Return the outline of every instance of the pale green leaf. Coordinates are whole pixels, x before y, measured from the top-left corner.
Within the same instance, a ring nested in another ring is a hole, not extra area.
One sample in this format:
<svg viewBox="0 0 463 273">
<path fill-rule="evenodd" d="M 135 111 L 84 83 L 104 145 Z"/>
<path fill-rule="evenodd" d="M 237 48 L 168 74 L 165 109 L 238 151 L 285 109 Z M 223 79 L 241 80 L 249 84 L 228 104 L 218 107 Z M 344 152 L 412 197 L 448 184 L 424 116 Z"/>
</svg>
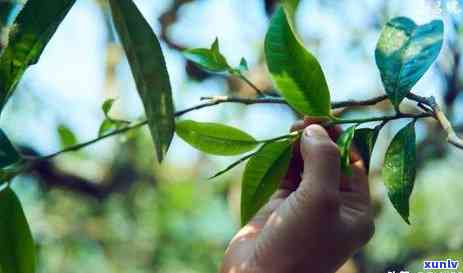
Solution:
<svg viewBox="0 0 463 273">
<path fill-rule="evenodd" d="M 384 28 L 379 39 L 375 53 L 376 63 L 379 69 L 385 90 L 389 98 L 396 108 L 411 90 L 416 83 L 425 73 L 436 59 L 442 47 L 443 41 L 444 26 L 442 20 L 435 20 L 427 24 L 422 25 L 418 25 L 410 19 L 405 17 L 398 17 L 390 20 Z"/>
<path fill-rule="evenodd" d="M 271 20 L 269 29 L 266 36 L 265 43 L 265 54 L 268 68 L 272 78 L 278 90 L 290 105 L 299 112 L 309 116 L 325 117 L 330 118 L 330 96 L 328 86 L 323 72 L 321 66 L 316 58 L 308 51 L 304 47 L 302 43 L 296 34 L 293 24 L 291 23 L 298 1 L 283 1 L 283 7 L 279 8 Z"/>
<path fill-rule="evenodd" d="M 98 135 L 100 137 L 109 133 L 113 132 L 113 131 L 121 129 L 130 125 L 130 122 L 124 120 L 120 120 L 116 119 L 106 118 L 101 124 L 99 128 Z M 125 132 L 125 135 L 129 134 L 131 132 Z"/>
<path fill-rule="evenodd" d="M 64 125 L 60 125 L 58 128 L 58 132 L 60 140 L 61 146 L 63 148 L 65 148 L 77 144 L 77 139 L 75 135 L 70 128 Z"/>
<path fill-rule="evenodd" d="M 98 131 L 98 137 L 100 137 L 107 134 L 108 133 L 117 129 L 117 124 L 113 122 L 113 121 L 109 119 L 105 119 L 101 124 Z"/>
<path fill-rule="evenodd" d="M 382 172 L 385 185 L 388 191 L 388 195 L 394 207 L 408 224 L 409 222 L 409 199 L 413 189 L 416 172 L 416 147 L 415 122 L 410 122 L 407 126 L 401 129 L 393 139 L 385 154 L 384 167 Z"/>
<path fill-rule="evenodd" d="M 292 140 L 284 140 L 275 142 L 268 143 L 262 146 L 256 154 L 248 161 L 243 175 L 241 197 L 241 224 L 244 225 L 257 213 L 260 208 L 266 204 L 271 196 L 276 190 L 281 180 L 287 171 L 291 157 Z"/>
<path fill-rule="evenodd" d="M 35 273 L 36 264 L 35 247 L 31 232 L 19 200 L 14 192 L 7 186 L 0 190 L 0 260 L 0 272 L 5 273 Z"/>
<path fill-rule="evenodd" d="M 185 50 L 183 53 L 186 58 L 191 61 L 200 66 L 204 70 L 217 73 L 222 72 L 229 71 L 230 67 L 227 62 L 226 59 L 220 51 L 218 39 L 215 40 L 210 49 L 204 48 L 200 48 Z"/>
<path fill-rule="evenodd" d="M 250 135 L 236 128 L 222 124 L 216 123 L 207 123 L 197 122 L 190 120 L 177 121 L 176 130 L 177 135 L 192 146 L 203 152 L 211 154 L 228 156 L 241 154 L 253 150 L 259 143 Z"/>
<path fill-rule="evenodd" d="M 104 114 L 107 119 L 109 117 L 109 113 L 112 108 L 113 105 L 116 99 L 112 98 L 108 98 L 110 99 L 105 100 L 102 105 L 101 107 Z"/>
<path fill-rule="evenodd" d="M 45 47 L 55 32 L 57 28 L 75 2 L 75 0 L 28 0 L 21 11 L 14 21 L 13 25 L 10 29 L 9 41 L 7 46 L 0 57 L 0 112 L 9 98 L 13 93 L 15 88 L 28 66 L 35 64 L 37 62 Z"/>
<path fill-rule="evenodd" d="M 148 121 L 149 128 L 157 151 L 158 160 L 162 161 L 170 145 L 175 130 L 174 109 L 170 81 L 164 57 L 158 39 L 149 25 L 132 0 L 109 0 L 116 28 L 128 58 L 132 73 L 136 83 L 138 91 L 143 103 Z"/>
</svg>

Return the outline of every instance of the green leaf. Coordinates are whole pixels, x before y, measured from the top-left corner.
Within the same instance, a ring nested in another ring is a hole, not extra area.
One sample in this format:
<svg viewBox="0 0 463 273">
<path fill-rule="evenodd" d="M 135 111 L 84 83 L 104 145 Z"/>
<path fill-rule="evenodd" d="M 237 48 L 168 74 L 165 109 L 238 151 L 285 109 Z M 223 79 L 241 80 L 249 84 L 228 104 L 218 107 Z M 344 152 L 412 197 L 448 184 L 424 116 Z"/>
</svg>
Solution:
<svg viewBox="0 0 463 273">
<path fill-rule="evenodd" d="M 9 98 L 13 93 L 15 88 L 28 66 L 36 63 L 45 47 L 59 25 L 75 2 L 75 0 L 28 0 L 25 5 L 15 20 L 10 34 L 8 46 L 4 50 L 0 58 L 0 112 Z"/>
<path fill-rule="evenodd" d="M 397 108 L 413 87 L 429 68 L 438 56 L 443 44 L 443 38 L 444 26 L 442 20 L 435 20 L 427 24 L 422 25 L 418 25 L 410 19 L 405 17 L 398 17 L 390 20 L 384 28 L 379 39 L 375 53 L 376 63 L 379 69 L 385 90 L 393 105 Z"/>
<path fill-rule="evenodd" d="M 367 171 L 369 170 L 370 158 L 380 130 L 380 126 L 374 128 L 366 128 L 356 129 L 354 137 L 353 142 L 360 155 L 363 160 L 365 167 Z"/>
<path fill-rule="evenodd" d="M 262 206 L 264 206 L 271 196 L 276 190 L 281 180 L 286 173 L 289 165 L 292 149 L 292 140 L 284 140 L 275 142 L 268 143 L 262 146 L 256 154 L 248 162 L 244 172 L 242 181 L 241 204 L 241 224 L 244 225 L 255 215 Z"/>
<path fill-rule="evenodd" d="M 350 165 L 350 155 L 351 145 L 355 134 L 356 128 L 356 126 L 351 126 L 346 130 L 342 132 L 337 141 L 337 144 L 339 148 L 340 152 L 341 164 L 341 168 L 344 174 L 348 175 L 352 175 L 352 171 Z"/>
<path fill-rule="evenodd" d="M 13 164 L 19 161 L 21 158 L 19 154 L 10 141 L 4 132 L 0 128 L 0 168 L 3 168 Z"/>
<path fill-rule="evenodd" d="M 14 10 L 17 4 L 15 2 L 11 1 L 0 1 L 0 27 L 2 27 L 6 25 L 11 14 Z"/>
<path fill-rule="evenodd" d="M 254 153 L 252 153 L 240 158 L 222 170 L 221 170 L 212 176 L 208 178 L 210 180 L 215 178 L 229 171 L 243 162 L 247 160 L 256 154 Z"/>
<path fill-rule="evenodd" d="M 104 119 L 99 128 L 98 135 L 98 137 L 100 137 L 112 131 L 117 129 L 117 124 L 113 122 L 113 121 L 109 119 Z"/>
<path fill-rule="evenodd" d="M 106 100 L 105 100 L 102 105 L 102 110 L 106 118 L 108 118 L 109 113 L 112 108 L 113 104 L 114 104 L 115 100 L 114 98 L 110 98 Z"/>
<path fill-rule="evenodd" d="M 7 273 L 35 273 L 36 264 L 35 247 L 31 232 L 19 200 L 14 192 L 8 187 L 4 187 L 0 192 L 0 246 L 0 272 Z"/>
<path fill-rule="evenodd" d="M 416 172 L 416 151 L 415 122 L 410 122 L 407 126 L 401 129 L 393 139 L 385 155 L 384 167 L 382 173 L 386 187 L 388 191 L 388 195 L 394 207 L 409 225 L 409 199 L 413 189 Z"/>
<path fill-rule="evenodd" d="M 130 122 L 123 120 L 113 119 L 108 117 L 102 122 L 99 128 L 98 135 L 100 137 L 109 133 L 115 130 L 117 130 L 121 129 L 130 125 Z M 126 135 L 130 132 L 126 132 L 125 135 Z"/>
<path fill-rule="evenodd" d="M 241 58 L 240 63 L 238 69 L 241 73 L 242 73 L 249 70 L 248 65 L 248 64 L 245 58 Z"/>
<path fill-rule="evenodd" d="M 278 90 L 288 103 L 299 112 L 309 116 L 326 117 L 330 117 L 330 96 L 328 86 L 322 69 L 317 59 L 308 51 L 304 47 L 302 43 L 296 35 L 291 21 L 298 1 L 283 1 L 283 7 L 279 8 L 271 20 L 269 29 L 266 36 L 265 43 L 265 54 L 268 68 L 272 78 Z"/>
<path fill-rule="evenodd" d="M 241 154 L 252 150 L 260 143 L 248 134 L 236 128 L 217 123 L 203 123 L 190 120 L 184 120 L 182 121 L 178 121 L 176 125 L 176 131 L 177 135 L 192 146 L 203 152 L 211 154 L 228 156 Z"/>
<path fill-rule="evenodd" d="M 12 179 L 18 175 L 27 171 L 30 166 L 31 162 L 25 159 L 25 158 L 21 158 L 16 162 L 0 169 L 0 186 L 1 186 L 6 183 L 11 181 Z"/>
<path fill-rule="evenodd" d="M 217 73 L 222 72 L 229 71 L 230 67 L 227 62 L 225 57 L 220 52 L 218 39 L 216 38 L 210 49 L 203 48 L 191 49 L 184 51 L 184 56 L 189 60 L 195 63 L 200 66 L 204 70 Z"/>
<path fill-rule="evenodd" d="M 154 143 L 156 148 L 158 159 L 161 163 L 169 147 L 175 130 L 174 109 L 170 83 L 165 61 L 158 39 L 132 0 L 109 0 L 115 25 L 120 37 L 127 56 L 138 91 L 143 103 L 148 120 L 148 123 Z"/>
<path fill-rule="evenodd" d="M 58 128 L 58 132 L 60 139 L 61 147 L 64 148 L 77 144 L 77 139 L 74 133 L 69 128 L 64 125 L 60 125 Z"/>
</svg>

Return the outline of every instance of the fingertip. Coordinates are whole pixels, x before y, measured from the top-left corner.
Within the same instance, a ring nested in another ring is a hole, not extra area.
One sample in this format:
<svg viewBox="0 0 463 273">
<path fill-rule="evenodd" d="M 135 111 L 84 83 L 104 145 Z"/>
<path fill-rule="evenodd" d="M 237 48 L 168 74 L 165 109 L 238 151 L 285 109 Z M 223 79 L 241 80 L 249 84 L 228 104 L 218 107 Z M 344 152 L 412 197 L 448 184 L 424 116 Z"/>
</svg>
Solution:
<svg viewBox="0 0 463 273">
<path fill-rule="evenodd" d="M 310 161 L 308 156 L 312 156 L 314 160 L 318 157 L 329 156 L 327 157 L 335 156 L 339 156 L 339 151 L 336 144 L 332 141 L 327 132 L 322 126 L 315 124 L 309 126 L 305 129 L 302 137 L 301 138 L 301 153 L 304 161 Z"/>
<path fill-rule="evenodd" d="M 329 136 L 326 130 L 321 126 L 317 124 L 312 124 L 308 126 L 307 126 L 304 131 L 304 137 L 311 138 L 329 138 Z"/>
<path fill-rule="evenodd" d="M 312 124 L 318 124 L 324 121 L 323 120 L 323 119 L 305 116 L 303 119 L 304 120 L 298 120 L 295 122 L 293 124 L 290 129 L 291 133 L 293 131 L 301 130 L 307 127 Z"/>
<path fill-rule="evenodd" d="M 329 191 L 339 191 L 340 175 L 340 153 L 337 145 L 333 142 L 324 128 L 319 125 L 310 125 L 305 129 L 302 137 L 301 138 L 301 153 L 304 161 L 303 176 L 301 185 L 306 184 L 310 188 L 314 189 L 316 188 L 325 189 L 329 188 Z"/>
</svg>

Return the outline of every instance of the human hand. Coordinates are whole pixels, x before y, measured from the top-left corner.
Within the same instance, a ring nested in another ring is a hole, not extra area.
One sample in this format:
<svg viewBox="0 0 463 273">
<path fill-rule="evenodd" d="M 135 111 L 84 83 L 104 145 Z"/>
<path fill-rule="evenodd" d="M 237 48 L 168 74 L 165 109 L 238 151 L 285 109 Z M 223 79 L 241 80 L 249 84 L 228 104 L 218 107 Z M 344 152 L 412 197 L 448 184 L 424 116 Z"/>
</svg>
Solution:
<svg viewBox="0 0 463 273">
<path fill-rule="evenodd" d="M 295 149 L 288 173 L 281 186 L 268 203 L 256 215 L 252 220 L 237 233 L 230 243 L 225 255 L 221 273 L 333 273 L 352 255 L 372 237 L 374 228 L 367 175 L 362 162 L 358 156 L 352 153 L 352 176 L 346 177 L 341 174 L 339 150 L 324 128 L 318 125 L 309 125 L 312 121 L 306 120 L 295 124 L 292 130 L 305 128 L 300 141 L 300 153 Z"/>
</svg>

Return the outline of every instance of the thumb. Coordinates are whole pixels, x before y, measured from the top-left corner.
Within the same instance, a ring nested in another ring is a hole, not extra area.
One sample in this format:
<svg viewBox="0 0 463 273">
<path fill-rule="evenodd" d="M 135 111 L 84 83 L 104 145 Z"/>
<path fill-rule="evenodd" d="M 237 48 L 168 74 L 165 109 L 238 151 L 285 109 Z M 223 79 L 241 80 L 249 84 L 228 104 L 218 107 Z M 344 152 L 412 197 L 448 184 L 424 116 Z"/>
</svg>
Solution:
<svg viewBox="0 0 463 273">
<path fill-rule="evenodd" d="M 339 203 L 339 191 L 341 174 L 340 171 L 340 155 L 336 144 L 333 142 L 324 128 L 318 125 L 310 125 L 305 129 L 301 139 L 301 152 L 304 164 L 302 179 L 301 183 L 296 193 L 303 198 L 298 198 L 299 202 L 306 203 L 311 206 L 315 206 L 325 209 L 331 207 Z"/>
</svg>

